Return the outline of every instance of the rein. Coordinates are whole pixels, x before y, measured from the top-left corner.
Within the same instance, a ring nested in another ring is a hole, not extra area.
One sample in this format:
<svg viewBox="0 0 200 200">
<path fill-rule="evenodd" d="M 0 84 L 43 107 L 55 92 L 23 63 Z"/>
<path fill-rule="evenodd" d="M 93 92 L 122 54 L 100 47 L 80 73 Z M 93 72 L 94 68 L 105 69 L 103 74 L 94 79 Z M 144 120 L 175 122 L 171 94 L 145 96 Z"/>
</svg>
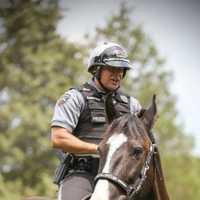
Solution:
<svg viewBox="0 0 200 200">
<path fill-rule="evenodd" d="M 145 181 L 147 176 L 147 172 L 149 169 L 150 163 L 152 159 L 153 155 L 155 151 L 156 145 L 151 143 L 150 148 L 143 166 L 140 172 L 140 174 L 135 181 L 134 184 L 130 185 L 125 182 L 117 177 L 113 175 L 110 173 L 101 173 L 96 176 L 94 180 L 96 185 L 98 180 L 107 180 L 112 183 L 115 184 L 121 188 L 126 193 L 128 200 L 133 200 L 133 199 L 135 196 L 140 190 Z"/>
</svg>

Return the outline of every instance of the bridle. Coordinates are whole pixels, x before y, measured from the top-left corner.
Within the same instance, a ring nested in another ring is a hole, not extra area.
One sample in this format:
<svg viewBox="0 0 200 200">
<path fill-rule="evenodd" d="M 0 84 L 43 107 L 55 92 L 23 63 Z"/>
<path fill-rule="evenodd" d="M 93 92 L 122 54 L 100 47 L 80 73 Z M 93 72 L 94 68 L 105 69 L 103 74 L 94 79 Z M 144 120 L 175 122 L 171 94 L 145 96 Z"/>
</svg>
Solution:
<svg viewBox="0 0 200 200">
<path fill-rule="evenodd" d="M 149 170 L 150 163 L 152 159 L 154 152 L 155 148 L 155 144 L 151 144 L 150 147 L 150 148 L 143 166 L 141 170 L 139 175 L 133 184 L 130 185 L 125 182 L 117 177 L 118 176 L 115 176 L 110 173 L 99 173 L 95 178 L 95 184 L 96 184 L 98 180 L 103 179 L 103 180 L 107 180 L 115 184 L 121 188 L 121 189 L 125 191 L 126 195 L 128 200 L 133 200 L 133 199 L 135 196 L 140 190 L 143 184 L 146 179 L 147 175 L 147 171 Z"/>
<path fill-rule="evenodd" d="M 107 180 L 112 183 L 116 185 L 122 189 L 126 194 L 128 200 L 133 200 L 135 196 L 140 190 L 146 179 L 147 175 L 147 171 L 148 171 L 150 167 L 150 163 L 152 159 L 153 155 L 155 151 L 156 145 L 151 143 L 149 150 L 149 151 L 145 160 L 142 168 L 139 175 L 133 184 L 130 185 L 125 182 L 117 177 L 118 176 L 115 176 L 110 173 L 99 173 L 95 178 L 95 184 L 96 184 L 98 180 Z"/>
</svg>

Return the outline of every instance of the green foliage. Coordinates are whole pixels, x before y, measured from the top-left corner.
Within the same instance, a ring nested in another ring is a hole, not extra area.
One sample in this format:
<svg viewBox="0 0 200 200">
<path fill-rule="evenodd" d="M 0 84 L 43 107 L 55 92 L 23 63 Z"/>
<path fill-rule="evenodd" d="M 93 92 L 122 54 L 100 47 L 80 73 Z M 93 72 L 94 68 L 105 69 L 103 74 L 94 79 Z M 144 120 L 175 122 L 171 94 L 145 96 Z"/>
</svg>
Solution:
<svg viewBox="0 0 200 200">
<path fill-rule="evenodd" d="M 172 156 L 174 155 L 169 155 L 164 157 L 164 162 L 166 179 L 168 182 L 168 190 L 172 199 L 177 200 L 181 199 L 185 199 L 198 200 L 200 196 L 199 186 L 200 184 L 198 177 L 199 177 L 200 169 L 200 159 L 198 158 L 193 157 L 185 155 L 178 155 Z"/>
<path fill-rule="evenodd" d="M 161 152 L 161 157 L 163 161 L 164 173 L 166 177 L 169 193 L 172 199 L 199 199 L 200 195 L 195 192 L 200 185 L 200 181 L 194 178 L 199 172 L 199 160 L 191 156 L 193 144 L 193 138 L 186 133 L 183 127 L 183 125 L 177 122 L 176 97 L 170 92 L 170 84 L 173 79 L 172 73 L 166 70 L 165 65 L 165 60 L 161 58 L 157 49 L 154 43 L 143 30 L 143 28 L 130 19 L 130 14 L 131 10 L 127 7 L 126 3 L 122 3 L 119 13 L 109 17 L 105 26 L 96 28 L 96 35 L 93 37 L 88 37 L 92 48 L 97 41 L 113 41 L 122 44 L 128 51 L 130 60 L 132 60 L 134 69 L 132 73 L 130 71 L 127 77 L 124 81 L 124 89 L 130 94 L 138 98 L 144 107 L 147 107 L 151 102 L 152 95 L 157 94 L 158 113 L 159 117 L 156 123 L 154 132 L 156 135 Z M 190 170 L 190 173 L 186 173 Z"/>
<path fill-rule="evenodd" d="M 1 17 L 3 24 L 3 31 L 0 37 L 1 44 L 0 63 L 0 116 L 1 120 L 0 125 L 0 139 L 1 143 L 0 150 L 1 159 L 0 163 L 0 167 L 6 190 L 7 191 L 13 187 L 18 191 L 15 198 L 11 197 L 2 188 L 2 199 L 8 198 L 13 199 L 19 199 L 17 196 L 42 195 L 55 196 L 56 186 L 52 184 L 52 179 L 57 162 L 58 162 L 50 143 L 50 122 L 54 106 L 57 99 L 66 90 L 73 85 L 77 85 L 85 78 L 81 68 L 83 61 L 84 50 L 76 44 L 68 43 L 56 33 L 56 27 L 59 17 L 59 9 L 57 1 L 47 1 L 43 2 L 29 1 L 17 1 L 20 2 L 7 9 L 3 10 Z"/>
<path fill-rule="evenodd" d="M 200 161 L 190 155 L 192 148 L 192 140 L 185 132 L 181 124 L 177 123 L 176 99 L 169 88 L 173 75 L 164 68 L 164 59 L 160 58 L 158 51 L 153 42 L 144 32 L 142 27 L 130 20 L 130 11 L 123 3 L 119 13 L 109 18 L 105 27 L 97 27 L 95 38 L 88 38 L 88 46 L 81 46 L 76 43 L 70 43 L 59 36 L 56 32 L 56 26 L 61 16 L 58 1 L 50 1 L 20 0 L 7 9 L 1 10 L 0 15 L 1 28 L 0 37 L 0 142 L 0 186 L 0 200 L 19 200 L 26 196 L 48 196 L 54 198 L 56 194 L 56 186 L 52 184 L 52 178 L 58 161 L 50 143 L 50 121 L 56 100 L 70 87 L 78 85 L 86 80 L 87 76 L 84 64 L 87 53 L 86 49 L 93 47 L 97 41 L 106 39 L 121 43 L 128 50 L 130 58 L 133 62 L 134 68 L 133 73 L 129 73 L 124 82 L 126 91 L 139 99 L 144 107 L 148 105 L 153 94 L 157 94 L 158 111 L 159 115 L 155 130 L 162 152 L 162 159 L 168 187 L 172 199 L 199 199 L 200 195 L 198 191 L 199 183 L 198 177 L 200 166 Z"/>
<path fill-rule="evenodd" d="M 127 7 L 126 3 L 122 3 L 119 13 L 109 18 L 105 27 L 96 27 L 96 35 L 90 39 L 91 47 L 98 41 L 107 40 L 117 42 L 123 45 L 127 50 L 131 61 L 132 59 L 134 68 L 133 73 L 128 74 L 128 78 L 124 81 L 126 91 L 139 99 L 144 108 L 150 104 L 153 94 L 157 94 L 157 99 L 159 118 L 156 124 L 156 131 L 159 135 L 160 146 L 164 152 L 182 153 L 189 152 L 189 148 L 191 147 L 191 140 L 187 137 L 182 128 L 176 121 L 177 113 L 175 106 L 176 100 L 175 96 L 171 92 L 169 87 L 172 80 L 172 74 L 165 69 L 164 64 L 164 59 L 160 58 L 158 51 L 152 40 L 145 33 L 140 25 L 138 25 L 130 19 L 130 14 L 131 10 Z"/>
</svg>

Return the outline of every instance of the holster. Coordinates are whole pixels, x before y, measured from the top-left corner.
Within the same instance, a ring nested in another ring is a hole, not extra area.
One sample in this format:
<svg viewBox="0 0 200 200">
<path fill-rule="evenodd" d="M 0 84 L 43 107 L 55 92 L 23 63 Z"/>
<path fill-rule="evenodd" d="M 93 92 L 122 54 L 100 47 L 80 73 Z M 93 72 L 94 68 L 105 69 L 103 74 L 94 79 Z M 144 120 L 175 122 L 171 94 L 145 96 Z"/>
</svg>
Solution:
<svg viewBox="0 0 200 200">
<path fill-rule="evenodd" d="M 66 153 L 62 153 L 61 163 L 60 164 L 56 169 L 53 182 L 54 183 L 58 185 L 60 184 L 60 183 L 64 178 L 68 172 L 71 167 L 71 166 L 73 162 L 74 156 L 72 154 Z"/>
<path fill-rule="evenodd" d="M 98 171 L 99 163 L 99 158 L 95 158 L 90 156 L 75 156 L 74 160 L 73 169 L 76 171 L 89 172 L 89 173 L 94 175 L 95 177 Z"/>
</svg>

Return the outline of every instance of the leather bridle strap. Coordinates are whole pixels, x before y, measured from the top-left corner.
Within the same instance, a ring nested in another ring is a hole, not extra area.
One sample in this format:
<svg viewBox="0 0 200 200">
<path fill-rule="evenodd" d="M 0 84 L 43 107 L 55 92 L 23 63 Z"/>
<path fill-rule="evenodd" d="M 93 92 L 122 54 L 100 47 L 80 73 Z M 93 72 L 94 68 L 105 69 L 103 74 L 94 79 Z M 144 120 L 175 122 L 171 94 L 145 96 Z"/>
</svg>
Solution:
<svg viewBox="0 0 200 200">
<path fill-rule="evenodd" d="M 97 181 L 101 179 L 102 180 L 107 180 L 115 184 L 125 191 L 126 195 L 127 194 L 133 189 L 132 186 L 130 186 L 126 183 L 117 177 L 112 175 L 113 174 L 107 173 L 102 173 L 98 174 L 95 178 L 95 185 Z"/>
<path fill-rule="evenodd" d="M 82 198 L 81 200 L 89 200 L 91 198 L 92 194 L 93 193 L 91 193 L 87 195 Z"/>
<path fill-rule="evenodd" d="M 133 185 L 129 185 L 125 182 L 110 173 L 101 173 L 96 176 L 94 180 L 96 186 L 97 181 L 101 179 L 102 180 L 107 180 L 120 187 L 126 194 L 128 198 L 128 200 L 132 200 L 137 193 L 138 193 L 142 186 L 146 178 L 147 171 L 149 170 L 149 166 L 152 159 L 154 153 L 155 145 L 153 144 L 151 144 L 150 149 L 148 153 L 145 161 L 140 173 L 140 175 L 135 181 Z"/>
</svg>

